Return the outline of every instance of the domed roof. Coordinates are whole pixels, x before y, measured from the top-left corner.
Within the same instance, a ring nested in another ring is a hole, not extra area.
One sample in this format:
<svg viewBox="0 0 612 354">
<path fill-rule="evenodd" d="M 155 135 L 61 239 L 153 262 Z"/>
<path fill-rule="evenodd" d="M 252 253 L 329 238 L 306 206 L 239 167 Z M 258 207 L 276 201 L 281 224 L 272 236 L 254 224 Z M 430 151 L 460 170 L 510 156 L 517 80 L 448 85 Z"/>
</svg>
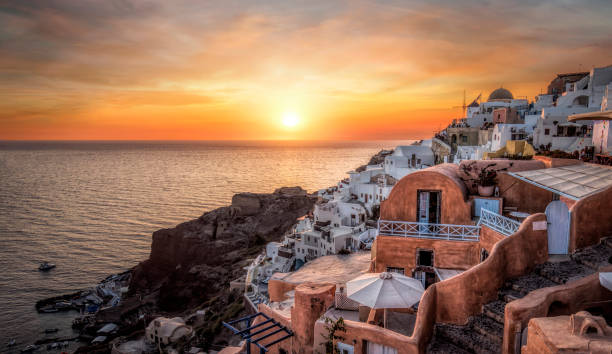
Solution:
<svg viewBox="0 0 612 354">
<path fill-rule="evenodd" d="M 487 101 L 500 100 L 504 100 L 509 99 L 509 100 L 513 99 L 513 97 L 512 93 L 508 90 L 501 87 L 492 92 L 489 97 Z"/>
</svg>

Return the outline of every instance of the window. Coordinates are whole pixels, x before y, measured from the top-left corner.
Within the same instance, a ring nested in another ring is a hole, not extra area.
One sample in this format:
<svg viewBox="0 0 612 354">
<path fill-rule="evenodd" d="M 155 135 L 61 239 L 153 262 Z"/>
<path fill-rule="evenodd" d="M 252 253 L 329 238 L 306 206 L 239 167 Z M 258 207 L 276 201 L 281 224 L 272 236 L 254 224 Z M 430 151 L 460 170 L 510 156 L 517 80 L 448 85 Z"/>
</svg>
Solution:
<svg viewBox="0 0 612 354">
<path fill-rule="evenodd" d="M 467 136 L 463 135 L 465 136 L 460 137 L 462 138 L 462 142 L 465 143 L 467 143 Z"/>
<path fill-rule="evenodd" d="M 550 128 L 549 130 L 548 128 L 544 130 L 544 134 L 547 135 L 551 134 L 550 133 Z"/>
<path fill-rule="evenodd" d="M 480 261 L 482 262 L 488 258 L 489 254 L 487 250 L 483 248 L 482 247 L 481 252 Z"/>
<path fill-rule="evenodd" d="M 422 266 L 433 267 L 434 261 L 433 259 L 434 255 L 432 250 L 424 250 L 418 249 L 417 252 L 417 258 L 416 263 L 417 265 Z"/>
<path fill-rule="evenodd" d="M 386 272 L 390 272 L 397 273 L 404 275 L 405 273 L 405 272 L 404 268 L 394 267 L 387 267 L 386 270 Z"/>
</svg>

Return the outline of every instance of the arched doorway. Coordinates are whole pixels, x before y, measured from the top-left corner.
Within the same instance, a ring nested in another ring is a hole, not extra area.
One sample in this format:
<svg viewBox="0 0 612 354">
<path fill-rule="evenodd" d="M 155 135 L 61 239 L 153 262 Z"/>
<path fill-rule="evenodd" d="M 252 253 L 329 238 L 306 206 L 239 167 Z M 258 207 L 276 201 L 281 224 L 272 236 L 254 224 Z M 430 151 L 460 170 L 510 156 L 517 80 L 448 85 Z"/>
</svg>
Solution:
<svg viewBox="0 0 612 354">
<path fill-rule="evenodd" d="M 545 211 L 548 224 L 548 254 L 567 254 L 569 246 L 570 220 L 570 215 L 568 207 L 564 202 L 557 200 L 548 204 Z"/>
</svg>

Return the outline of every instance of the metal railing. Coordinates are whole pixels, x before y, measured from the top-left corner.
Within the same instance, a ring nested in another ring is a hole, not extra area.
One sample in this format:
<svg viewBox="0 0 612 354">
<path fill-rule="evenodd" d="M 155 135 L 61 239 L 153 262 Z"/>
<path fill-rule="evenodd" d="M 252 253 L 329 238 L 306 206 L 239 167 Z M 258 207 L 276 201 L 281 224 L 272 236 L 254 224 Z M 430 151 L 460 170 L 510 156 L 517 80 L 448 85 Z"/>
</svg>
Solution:
<svg viewBox="0 0 612 354">
<path fill-rule="evenodd" d="M 521 224 L 520 222 L 498 214 L 486 209 L 482 208 L 481 213 L 480 219 L 478 225 L 484 225 L 496 231 L 501 233 L 506 236 L 509 236 L 513 234 L 517 231 Z"/>
<path fill-rule="evenodd" d="M 434 239 L 458 241 L 478 241 L 479 237 L 480 227 L 472 225 L 437 224 L 431 223 L 396 221 L 378 220 L 378 235 L 389 236 L 397 236 L 430 239 Z"/>
</svg>

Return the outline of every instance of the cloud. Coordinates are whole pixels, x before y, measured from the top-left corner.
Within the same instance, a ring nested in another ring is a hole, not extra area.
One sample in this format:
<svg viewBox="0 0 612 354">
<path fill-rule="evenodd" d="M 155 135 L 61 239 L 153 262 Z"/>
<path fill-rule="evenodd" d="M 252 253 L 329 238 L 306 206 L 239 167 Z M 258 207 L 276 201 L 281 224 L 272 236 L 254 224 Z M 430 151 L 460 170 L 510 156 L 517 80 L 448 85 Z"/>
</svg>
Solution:
<svg viewBox="0 0 612 354">
<path fill-rule="evenodd" d="M 419 110 L 429 105 L 449 107 L 457 104 L 464 88 L 470 94 L 485 93 L 503 84 L 519 95 L 534 96 L 557 72 L 583 70 L 608 64 L 612 53 L 612 24 L 609 20 L 612 10 L 605 1 L 517 1 L 434 0 L 430 1 L 359 0 L 347 1 L 218 1 L 36 0 L 24 2 L 0 1 L 0 92 L 9 94 L 3 105 L 14 117 L 30 112 L 57 117 L 67 115 L 86 124 L 94 112 L 114 109 L 127 115 L 152 106 L 170 107 L 225 105 L 234 105 L 233 119 L 253 119 L 254 112 L 270 111 L 273 101 L 299 101 L 322 117 L 341 110 L 349 116 L 367 115 L 381 119 L 378 107 L 392 105 L 398 114 L 406 109 Z M 432 119 L 432 125 L 448 119 L 452 113 L 438 111 Z M 203 119 L 216 120 L 206 112 L 202 111 Z M 80 113 L 78 117 L 69 113 L 72 107 Z"/>
</svg>

